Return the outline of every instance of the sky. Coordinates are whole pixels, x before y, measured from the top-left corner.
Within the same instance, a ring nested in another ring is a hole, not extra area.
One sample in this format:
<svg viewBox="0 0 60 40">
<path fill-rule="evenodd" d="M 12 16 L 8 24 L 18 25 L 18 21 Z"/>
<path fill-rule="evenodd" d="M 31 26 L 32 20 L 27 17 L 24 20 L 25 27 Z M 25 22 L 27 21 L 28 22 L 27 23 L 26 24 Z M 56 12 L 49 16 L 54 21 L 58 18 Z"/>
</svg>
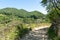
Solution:
<svg viewBox="0 0 60 40">
<path fill-rule="evenodd" d="M 41 12 L 45 14 L 47 14 L 46 8 L 42 6 L 41 2 L 40 4 L 41 0 L 0 0 L 0 9 L 8 7 L 20 9 L 23 9 L 28 11 L 32 11 L 36 10 Z"/>
</svg>

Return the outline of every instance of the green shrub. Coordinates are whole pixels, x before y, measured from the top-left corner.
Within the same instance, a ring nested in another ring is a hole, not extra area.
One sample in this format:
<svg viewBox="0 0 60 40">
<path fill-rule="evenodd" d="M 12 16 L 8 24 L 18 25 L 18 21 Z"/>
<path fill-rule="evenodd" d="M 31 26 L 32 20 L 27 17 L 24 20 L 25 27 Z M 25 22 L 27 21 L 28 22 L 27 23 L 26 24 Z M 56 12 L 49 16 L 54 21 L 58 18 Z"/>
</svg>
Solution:
<svg viewBox="0 0 60 40">
<path fill-rule="evenodd" d="M 30 31 L 30 29 L 26 27 L 22 24 L 18 25 L 17 26 L 18 33 L 17 31 L 18 35 L 17 37 L 19 37 L 17 39 L 21 38 Z"/>
<path fill-rule="evenodd" d="M 55 37 L 54 40 L 60 40 L 60 35 L 59 37 Z"/>
</svg>

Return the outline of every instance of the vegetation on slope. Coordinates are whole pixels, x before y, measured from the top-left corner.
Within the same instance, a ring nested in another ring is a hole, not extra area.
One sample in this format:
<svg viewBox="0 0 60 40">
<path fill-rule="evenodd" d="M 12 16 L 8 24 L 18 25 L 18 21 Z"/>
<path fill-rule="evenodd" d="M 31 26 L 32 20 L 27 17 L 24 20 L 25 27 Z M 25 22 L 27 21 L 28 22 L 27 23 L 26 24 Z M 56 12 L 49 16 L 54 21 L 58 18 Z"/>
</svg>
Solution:
<svg viewBox="0 0 60 40">
<path fill-rule="evenodd" d="M 18 40 L 27 33 L 31 30 L 33 30 L 31 29 L 40 25 L 40 24 L 44 22 L 45 24 L 47 20 L 48 21 L 45 17 L 45 15 L 40 12 L 36 11 L 29 12 L 23 9 L 9 8 L 2 8 L 4 9 L 0 9 L 0 33 L 1 35 L 0 36 L 3 38 L 0 38 L 0 40 L 5 40 L 3 39 L 10 40 Z"/>
</svg>

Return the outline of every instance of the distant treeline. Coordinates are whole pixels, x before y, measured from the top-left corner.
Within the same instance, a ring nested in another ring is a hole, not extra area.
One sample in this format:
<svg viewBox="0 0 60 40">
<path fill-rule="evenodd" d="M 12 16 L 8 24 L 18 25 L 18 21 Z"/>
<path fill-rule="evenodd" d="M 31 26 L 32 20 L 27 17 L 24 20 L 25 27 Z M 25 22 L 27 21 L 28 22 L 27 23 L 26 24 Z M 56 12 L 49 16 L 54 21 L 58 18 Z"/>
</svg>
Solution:
<svg viewBox="0 0 60 40">
<path fill-rule="evenodd" d="M 32 12 L 29 12 L 23 9 L 16 9 L 16 8 L 3 8 L 3 9 L 0 9 L 0 16 L 2 14 L 2 15 L 6 15 L 6 16 L 4 16 L 4 17 L 6 17 L 5 19 L 3 18 L 3 16 L 0 18 L 1 20 L 2 21 L 2 18 L 4 20 L 7 19 L 9 23 L 9 21 L 12 21 L 10 19 L 16 18 L 19 19 L 20 18 L 20 20 L 22 20 L 24 23 L 33 23 L 35 22 L 38 21 L 38 22 L 46 22 L 46 21 L 49 21 L 48 18 L 46 18 L 46 15 L 43 14 L 44 14 L 38 11 L 32 11 Z M 4 22 L 1 22 L 1 23 L 4 23 Z M 36 19 L 39 19 L 39 20 Z M 7 16 L 7 17 L 6 16 Z M 9 20 L 8 19 L 9 19 Z"/>
<path fill-rule="evenodd" d="M 10 15 L 15 16 L 22 18 L 32 18 L 37 19 L 45 17 L 43 16 L 45 15 L 40 12 L 36 11 L 29 12 L 23 9 L 10 8 L 2 8 L 4 9 L 0 9 L 0 14 Z"/>
</svg>

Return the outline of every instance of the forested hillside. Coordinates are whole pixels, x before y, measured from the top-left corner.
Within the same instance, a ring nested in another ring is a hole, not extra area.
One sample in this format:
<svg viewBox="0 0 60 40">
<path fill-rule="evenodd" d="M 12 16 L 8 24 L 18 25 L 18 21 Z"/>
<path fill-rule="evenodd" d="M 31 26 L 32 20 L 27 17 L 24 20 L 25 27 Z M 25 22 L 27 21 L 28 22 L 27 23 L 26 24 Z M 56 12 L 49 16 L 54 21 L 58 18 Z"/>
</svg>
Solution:
<svg viewBox="0 0 60 40">
<path fill-rule="evenodd" d="M 48 22 L 50 21 L 46 18 L 45 17 L 47 16 L 38 11 L 35 11 L 29 12 L 23 9 L 9 8 L 2 8 L 4 9 L 0 9 L 0 32 L 1 36 L 0 34 L 0 40 L 5 40 L 3 39 L 10 40 L 15 40 L 16 38 L 16 40 L 22 37 L 23 36 L 35 27 L 37 27 L 42 23 L 46 23 L 47 20 Z"/>
</svg>

